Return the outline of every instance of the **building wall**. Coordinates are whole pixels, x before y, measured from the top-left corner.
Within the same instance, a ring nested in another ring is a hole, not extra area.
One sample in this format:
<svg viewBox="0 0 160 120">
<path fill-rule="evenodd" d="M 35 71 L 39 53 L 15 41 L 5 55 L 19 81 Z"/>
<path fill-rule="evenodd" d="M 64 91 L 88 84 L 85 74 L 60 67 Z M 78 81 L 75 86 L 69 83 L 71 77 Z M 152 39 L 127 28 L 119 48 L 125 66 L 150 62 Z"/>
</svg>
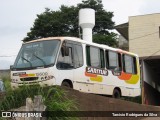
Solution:
<svg viewBox="0 0 160 120">
<path fill-rule="evenodd" d="M 129 51 L 132 52 L 136 53 L 140 56 L 138 57 L 142 57 L 151 56 L 149 55 L 155 56 L 160 55 L 160 38 L 159 32 L 160 20 L 160 14 L 151 14 L 149 15 L 135 16 L 129 17 Z M 159 52 L 157 52 L 158 50 Z"/>
<path fill-rule="evenodd" d="M 120 34 L 118 39 L 119 43 L 119 46 L 123 46 L 123 45 L 128 43 L 128 41 L 121 35 Z"/>
<path fill-rule="evenodd" d="M 118 47 L 121 49 L 128 51 L 129 49 L 129 44 L 127 40 L 121 35 L 119 35 L 118 42 Z"/>
</svg>

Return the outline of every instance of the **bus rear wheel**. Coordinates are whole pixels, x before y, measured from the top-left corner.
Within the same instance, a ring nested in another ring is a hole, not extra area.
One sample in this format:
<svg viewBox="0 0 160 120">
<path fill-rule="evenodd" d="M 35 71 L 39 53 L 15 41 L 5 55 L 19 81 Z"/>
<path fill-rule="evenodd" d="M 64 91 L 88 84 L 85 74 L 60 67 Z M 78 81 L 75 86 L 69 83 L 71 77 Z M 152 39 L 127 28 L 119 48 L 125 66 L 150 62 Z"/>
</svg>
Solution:
<svg viewBox="0 0 160 120">
<path fill-rule="evenodd" d="M 118 89 L 114 89 L 112 97 L 115 98 L 119 99 L 121 97 L 121 93 Z"/>
</svg>

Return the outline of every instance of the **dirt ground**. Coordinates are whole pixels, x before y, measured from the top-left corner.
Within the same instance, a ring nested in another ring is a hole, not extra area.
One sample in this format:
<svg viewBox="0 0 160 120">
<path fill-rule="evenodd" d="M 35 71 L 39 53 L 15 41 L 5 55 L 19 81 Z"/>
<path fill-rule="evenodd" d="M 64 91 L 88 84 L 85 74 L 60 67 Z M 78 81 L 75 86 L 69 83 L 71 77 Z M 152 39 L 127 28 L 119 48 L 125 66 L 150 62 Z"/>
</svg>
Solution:
<svg viewBox="0 0 160 120">
<path fill-rule="evenodd" d="M 109 97 L 98 95 L 86 93 L 83 93 L 72 89 L 66 88 L 61 88 L 64 89 L 66 91 L 67 95 L 67 97 L 73 99 L 76 103 L 78 107 L 79 110 L 83 112 L 86 116 L 84 117 L 80 117 L 79 116 L 80 120 L 160 120 L 160 117 L 122 117 L 124 116 L 118 117 L 113 117 L 113 113 L 118 113 L 116 114 L 120 113 L 118 112 L 126 114 L 126 113 L 133 114 L 131 113 L 140 114 L 142 112 L 144 116 L 144 111 L 148 112 L 147 111 L 155 113 L 155 111 L 159 113 L 157 114 L 160 115 L 160 107 L 156 106 L 153 106 L 143 105 L 127 101 L 119 99 L 116 99 Z M 1 98 L 1 94 L 0 96 Z M 109 117 L 110 116 L 112 117 Z"/>
<path fill-rule="evenodd" d="M 140 114 L 142 110 L 143 115 L 144 115 L 143 111 L 148 111 L 152 112 L 154 111 L 158 111 L 160 115 L 160 107 L 151 106 L 143 105 L 127 101 L 104 96 L 92 94 L 84 93 L 74 90 L 66 88 L 65 89 L 69 98 L 71 97 L 77 101 L 78 106 L 81 111 L 89 111 L 87 112 L 90 116 L 90 112 L 91 113 L 96 114 L 94 115 L 101 114 L 100 110 L 101 111 L 103 116 L 105 111 L 106 114 L 112 115 L 112 113 L 117 112 L 115 113 L 125 111 L 124 113 L 126 114 L 126 112 L 133 113 L 135 113 Z M 83 117 L 82 120 L 160 120 L 160 117 Z M 92 111 L 96 111 L 94 112 Z M 113 112 L 110 112 L 111 111 Z M 137 111 L 139 112 L 136 112 Z"/>
</svg>

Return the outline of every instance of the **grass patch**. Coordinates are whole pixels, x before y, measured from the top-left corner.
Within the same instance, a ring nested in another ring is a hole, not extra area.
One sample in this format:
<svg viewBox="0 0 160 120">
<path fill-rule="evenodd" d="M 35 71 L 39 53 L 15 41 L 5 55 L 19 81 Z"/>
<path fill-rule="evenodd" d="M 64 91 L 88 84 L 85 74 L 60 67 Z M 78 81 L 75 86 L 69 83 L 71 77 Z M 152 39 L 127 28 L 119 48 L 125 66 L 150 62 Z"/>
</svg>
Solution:
<svg viewBox="0 0 160 120">
<path fill-rule="evenodd" d="M 28 97 L 32 98 L 33 99 L 35 95 L 42 95 L 44 103 L 45 104 L 47 108 L 45 109 L 48 111 L 74 111 L 79 109 L 76 107 L 76 103 L 75 100 L 68 99 L 66 96 L 67 93 L 63 90 L 59 88 L 61 87 L 56 86 L 40 87 L 39 85 L 27 86 L 23 85 L 25 86 L 23 86 L 19 88 L 9 92 L 0 103 L 0 110 L 10 110 L 14 108 L 18 108 L 25 105 L 26 99 Z M 69 117 L 55 117 L 54 120 L 76 120 L 79 118 Z M 52 120 L 53 118 L 48 117 L 49 120 Z"/>
</svg>

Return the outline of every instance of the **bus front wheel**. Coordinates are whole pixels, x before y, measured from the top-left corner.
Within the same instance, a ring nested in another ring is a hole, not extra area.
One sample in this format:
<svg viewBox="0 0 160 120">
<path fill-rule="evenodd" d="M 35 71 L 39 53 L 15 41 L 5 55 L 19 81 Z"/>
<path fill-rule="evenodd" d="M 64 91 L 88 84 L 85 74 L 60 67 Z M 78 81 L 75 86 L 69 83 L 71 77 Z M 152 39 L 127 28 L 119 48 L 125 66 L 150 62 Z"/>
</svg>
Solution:
<svg viewBox="0 0 160 120">
<path fill-rule="evenodd" d="M 64 87 L 72 88 L 72 85 L 67 81 L 63 81 L 61 86 L 66 86 Z"/>
</svg>

